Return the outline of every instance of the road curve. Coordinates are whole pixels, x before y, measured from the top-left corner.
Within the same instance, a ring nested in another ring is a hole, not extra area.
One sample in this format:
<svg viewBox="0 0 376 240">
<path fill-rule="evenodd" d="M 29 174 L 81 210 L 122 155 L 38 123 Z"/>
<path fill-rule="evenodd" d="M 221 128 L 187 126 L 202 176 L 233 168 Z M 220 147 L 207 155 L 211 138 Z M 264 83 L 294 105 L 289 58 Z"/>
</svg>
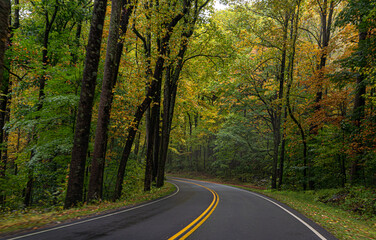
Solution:
<svg viewBox="0 0 376 240">
<path fill-rule="evenodd" d="M 263 240 L 283 240 L 326 239 L 331 240 L 335 238 L 325 230 L 300 214 L 284 205 L 261 195 L 240 189 L 219 184 L 183 179 L 172 178 L 171 182 L 177 185 L 178 191 L 174 194 L 165 198 L 142 205 L 109 214 L 61 225 L 51 228 L 42 229 L 19 236 L 13 236 L 8 239 L 50 239 L 54 240 L 65 239 L 121 239 L 142 240 L 167 239 L 172 240 L 179 239 L 222 240 L 246 240 L 250 239 Z"/>
</svg>

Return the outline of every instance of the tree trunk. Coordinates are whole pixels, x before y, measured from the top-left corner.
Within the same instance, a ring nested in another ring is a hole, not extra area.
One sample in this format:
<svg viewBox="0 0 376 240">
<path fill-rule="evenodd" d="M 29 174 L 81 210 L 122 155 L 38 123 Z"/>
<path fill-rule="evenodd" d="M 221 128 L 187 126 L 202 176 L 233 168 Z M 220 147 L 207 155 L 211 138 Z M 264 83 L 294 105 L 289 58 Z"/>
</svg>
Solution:
<svg viewBox="0 0 376 240">
<path fill-rule="evenodd" d="M 25 207 L 27 207 L 31 205 L 32 201 L 32 196 L 33 182 L 34 184 L 33 177 L 33 171 L 34 171 L 31 166 L 28 170 L 28 180 L 25 191 L 24 203 Z"/>
<path fill-rule="evenodd" d="M 157 98 L 158 103 L 155 107 L 154 112 L 152 111 L 155 118 L 155 123 L 154 132 L 155 130 L 154 137 L 153 157 L 152 174 L 152 181 L 156 181 L 158 168 L 159 162 L 159 158 L 161 143 L 161 130 L 160 125 L 161 121 L 160 117 L 161 113 L 160 109 L 161 97 L 161 87 L 159 87 L 158 100 Z"/>
<path fill-rule="evenodd" d="M 155 132 L 156 124 L 156 118 L 157 117 L 153 116 L 152 109 L 149 110 L 148 119 L 149 117 L 148 123 L 147 140 L 146 161 L 145 171 L 144 180 L 144 191 L 150 191 L 151 187 L 152 176 L 153 164 L 153 159 L 155 135 L 156 131 Z"/>
<path fill-rule="evenodd" d="M 300 1 L 298 1 L 297 7 L 297 11 L 296 15 L 298 17 L 293 21 L 291 33 L 292 39 L 292 46 L 288 68 L 288 74 L 289 74 L 288 78 L 289 80 L 287 85 L 286 102 L 287 108 L 290 116 L 299 129 L 302 140 L 303 146 L 303 163 L 304 167 L 303 174 L 303 190 L 307 190 L 307 178 L 308 178 L 310 188 L 313 189 L 313 182 L 311 182 L 307 172 L 310 170 L 310 164 L 308 164 L 307 153 L 307 144 L 306 137 L 303 126 L 301 124 L 294 115 L 291 108 L 290 101 L 290 92 L 293 80 L 293 74 L 295 58 L 296 48 L 296 43 L 298 35 L 298 27 L 299 19 L 298 19 L 300 12 Z"/>
<path fill-rule="evenodd" d="M 11 5 L 9 0 L 0 0 L 0 51 L 0 77 L 2 80 L 3 76 L 4 67 L 5 59 L 5 52 L 7 48 L 8 38 L 9 24 L 9 20 Z"/>
<path fill-rule="evenodd" d="M 8 133 L 4 130 L 5 123 L 10 120 L 9 119 L 9 111 L 7 111 L 9 92 L 9 74 L 3 74 L 1 85 L 0 108 L 0 156 L 1 160 L 0 167 L 0 179 L 5 178 L 8 161 L 7 152 L 8 137 Z M 1 193 L 3 192 L 0 192 L 0 205 L 4 204 L 5 198 L 6 196 Z M 1 80 L 1 75 L 0 78 Z"/>
<path fill-rule="evenodd" d="M 83 193 L 84 175 L 86 160 L 86 154 L 88 149 L 92 111 L 97 75 L 99 60 L 104 21 L 106 12 L 107 0 L 96 0 L 94 4 L 93 15 L 90 30 L 84 69 L 82 82 L 80 99 L 78 109 L 72 154 L 68 183 L 67 192 L 64 207 L 69 208 L 82 201 Z"/>
<path fill-rule="evenodd" d="M 273 156 L 272 175 L 272 182 L 271 187 L 272 189 L 276 189 L 277 187 L 277 181 L 278 171 L 277 167 L 278 163 L 278 156 L 280 140 L 280 128 L 277 126 L 280 126 L 280 124 L 277 118 L 279 117 L 277 116 L 275 116 L 274 122 L 275 120 L 273 131 Z"/>
<path fill-rule="evenodd" d="M 5 52 L 7 48 L 8 42 L 9 20 L 10 11 L 11 7 L 10 1 L 4 0 L 0 0 L 0 75 L 1 91 L 2 95 L 0 101 L 1 109 L 6 108 L 6 102 L 8 90 L 9 80 L 5 82 L 7 78 L 4 73 L 5 57 Z M 3 128 L 5 121 L 5 112 L 1 111 L 0 118 L 0 127 L 1 125 L 0 134 L 0 157 L 3 147 L 3 143 L 4 133 Z M 4 178 L 6 169 L 6 161 L 1 161 L 0 168 L 0 178 Z M 0 191 L 0 205 L 5 201 L 5 195 Z M 4 92 L 6 94 L 4 97 Z"/>
<path fill-rule="evenodd" d="M 277 104 L 277 109 L 275 110 L 273 128 L 274 146 L 273 155 L 272 176 L 272 189 L 277 189 L 278 167 L 279 146 L 281 141 L 281 123 L 282 107 L 282 103 L 284 92 L 284 86 L 286 66 L 287 43 L 287 39 L 288 25 L 290 17 L 288 12 L 286 12 L 284 20 L 283 29 L 283 43 L 281 56 L 281 60 L 280 71 L 278 76 L 279 86 L 279 91 L 277 99 L 278 103 Z"/>
<path fill-rule="evenodd" d="M 328 47 L 330 39 L 333 18 L 334 8 L 334 1 L 330 1 L 330 5 L 328 7 L 328 0 L 324 0 L 322 7 L 320 8 L 321 26 L 320 32 L 322 37 L 320 38 L 318 44 L 321 51 L 320 61 L 317 67 L 318 75 L 318 89 L 316 93 L 314 110 L 316 112 L 320 111 L 321 107 L 321 102 L 323 95 L 323 89 L 324 69 L 326 65 L 327 58 L 328 52 Z M 317 136 L 318 133 L 318 124 L 314 123 L 310 128 L 310 132 Z"/>
<path fill-rule="evenodd" d="M 159 126 L 160 120 L 160 111 L 161 89 L 162 80 L 161 78 L 159 82 L 158 80 L 158 85 L 155 93 L 153 97 L 153 105 L 150 111 L 150 122 L 148 132 L 147 154 L 146 159 L 145 177 L 144 186 L 144 191 L 150 191 L 151 187 L 152 176 L 155 169 L 158 165 L 160 141 L 159 131 L 160 132 Z"/>
<path fill-rule="evenodd" d="M 148 89 L 147 93 L 143 102 L 139 105 L 135 114 L 132 122 L 128 130 L 128 135 L 125 147 L 123 151 L 122 157 L 120 161 L 114 194 L 113 200 L 119 199 L 121 195 L 122 187 L 125 171 L 126 166 L 137 129 L 144 113 L 149 107 L 153 97 L 156 93 L 156 89 L 158 88 L 158 83 L 161 81 L 164 68 L 164 64 L 167 50 L 170 39 L 173 32 L 174 28 L 177 24 L 183 17 L 187 13 L 189 4 L 183 6 L 183 11 L 173 18 L 170 23 L 165 24 L 167 30 L 163 37 L 160 40 L 160 44 L 158 47 L 158 57 L 155 66 L 153 75 L 153 79 Z"/>
<path fill-rule="evenodd" d="M 9 19 L 11 7 L 11 5 L 9 0 L 0 0 L 0 80 L 2 84 L 1 88 L 5 88 L 3 86 L 4 71 L 5 59 L 5 52 L 7 48 L 8 42 L 9 23 Z"/>
<path fill-rule="evenodd" d="M 166 76 L 164 88 L 163 110 L 162 123 L 161 140 L 160 155 L 158 164 L 157 183 L 157 187 L 162 187 L 164 184 L 164 178 L 165 166 L 168 154 L 168 147 L 175 104 L 177 91 L 177 86 L 184 63 L 183 59 L 188 48 L 189 39 L 193 34 L 194 27 L 198 17 L 198 12 L 196 12 L 196 15 L 190 25 L 187 19 L 185 19 L 185 26 L 188 27 L 181 35 L 182 40 L 181 42 L 180 49 L 177 55 L 177 61 L 175 69 L 173 68 L 171 64 L 166 69 Z M 190 115 L 188 114 L 190 125 L 190 136 L 192 133 L 192 127 L 190 119 Z"/>
<path fill-rule="evenodd" d="M 134 153 L 136 156 L 137 160 L 139 159 L 138 157 L 139 153 L 140 143 L 141 133 L 139 132 L 136 137 L 136 141 L 135 146 Z"/>
<path fill-rule="evenodd" d="M 88 194 L 88 201 L 90 201 L 103 198 L 103 179 L 105 162 L 105 158 L 107 146 L 107 138 L 108 128 L 113 97 L 113 89 L 116 83 L 123 47 L 123 42 L 118 43 L 119 35 L 119 28 L 120 22 L 127 25 L 121 27 L 125 30 L 122 34 L 126 33 L 128 22 L 134 5 L 128 5 L 123 8 L 123 0 L 112 0 L 112 6 L 109 35 L 108 38 L 106 57 L 100 102 L 98 113 L 98 118 L 95 139 L 94 148 Z"/>
<path fill-rule="evenodd" d="M 280 156 L 279 169 L 279 176 L 278 189 L 281 189 L 283 182 L 284 163 L 285 157 L 285 152 L 286 138 L 285 136 L 286 132 L 286 128 L 287 112 L 286 105 L 284 108 L 284 113 L 283 120 L 285 124 L 284 125 L 282 135 L 281 152 Z"/>
<path fill-rule="evenodd" d="M 353 120 L 355 124 L 356 130 L 356 135 L 360 136 L 362 129 L 362 121 L 365 115 L 365 103 L 366 85 L 365 81 L 366 77 L 363 73 L 359 73 L 356 80 L 356 86 L 354 102 L 353 113 Z M 350 180 L 352 184 L 357 183 L 360 179 L 361 170 L 361 166 L 363 151 L 360 145 L 357 150 L 356 155 L 353 162 L 351 166 L 351 178 Z M 365 67 L 366 63 L 365 56 L 365 47 L 363 46 L 368 34 L 368 31 L 359 31 L 359 44 L 358 42 L 359 54 L 363 60 L 359 62 L 361 69 Z M 363 144 L 360 142 L 361 146 Z"/>
<path fill-rule="evenodd" d="M 45 96 L 45 91 L 44 93 L 46 81 L 46 76 L 45 71 L 47 67 L 49 61 L 48 58 L 48 54 L 49 36 L 52 29 L 52 27 L 56 18 L 59 7 L 59 5 L 58 0 L 56 0 L 54 10 L 50 19 L 48 12 L 45 9 L 45 28 L 43 41 L 42 60 L 42 65 L 43 73 L 41 77 L 39 79 L 39 102 L 37 107 L 38 111 L 42 109 L 43 105 L 43 101 Z"/>
</svg>

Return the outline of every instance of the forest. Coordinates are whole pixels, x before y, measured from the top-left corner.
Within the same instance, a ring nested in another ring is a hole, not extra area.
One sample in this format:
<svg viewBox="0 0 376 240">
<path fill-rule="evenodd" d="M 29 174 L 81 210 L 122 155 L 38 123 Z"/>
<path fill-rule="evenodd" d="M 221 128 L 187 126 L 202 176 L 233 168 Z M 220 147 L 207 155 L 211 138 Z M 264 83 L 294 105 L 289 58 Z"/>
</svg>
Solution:
<svg viewBox="0 0 376 240">
<path fill-rule="evenodd" d="M 195 172 L 262 185 L 272 189 L 309 190 L 354 187 L 376 189 L 376 2 L 371 0 L 221 0 L 227 7 L 220 10 L 212 0 L 0 0 L 0 206 L 4 211 L 41 206 L 68 208 L 87 202 L 123 199 L 135 192 L 146 191 L 163 186 L 168 172 Z"/>
</svg>

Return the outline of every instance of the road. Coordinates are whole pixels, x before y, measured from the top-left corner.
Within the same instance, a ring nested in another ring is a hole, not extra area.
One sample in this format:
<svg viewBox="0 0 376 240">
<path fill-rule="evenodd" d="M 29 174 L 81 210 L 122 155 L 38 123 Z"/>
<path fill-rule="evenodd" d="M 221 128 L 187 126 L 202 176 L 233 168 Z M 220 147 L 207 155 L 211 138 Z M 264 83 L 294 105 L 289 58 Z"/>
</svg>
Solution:
<svg viewBox="0 0 376 240">
<path fill-rule="evenodd" d="M 219 184 L 183 179 L 174 179 L 169 180 L 178 187 L 178 191 L 168 197 L 142 205 L 109 214 L 39 230 L 20 236 L 15 236 L 9 239 L 50 239 L 54 240 L 65 239 L 120 239 L 143 240 L 166 239 L 173 240 L 178 239 L 223 240 L 246 240 L 250 239 L 261 240 L 277 240 L 336 239 L 325 230 L 297 212 L 282 204 L 258 194 L 232 187 Z"/>
</svg>

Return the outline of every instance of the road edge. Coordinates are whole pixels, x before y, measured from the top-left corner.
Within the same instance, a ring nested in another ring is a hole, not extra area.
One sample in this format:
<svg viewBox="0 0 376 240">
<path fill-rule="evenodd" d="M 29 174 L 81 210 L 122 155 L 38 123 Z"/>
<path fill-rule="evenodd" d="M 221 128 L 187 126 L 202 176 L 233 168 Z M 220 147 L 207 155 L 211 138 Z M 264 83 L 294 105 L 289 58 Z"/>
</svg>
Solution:
<svg viewBox="0 0 376 240">
<path fill-rule="evenodd" d="M 92 221 L 119 214 L 130 211 L 159 202 L 172 197 L 176 195 L 180 190 L 178 186 L 172 182 L 167 181 L 175 187 L 175 191 L 167 195 L 135 204 L 132 204 L 102 211 L 77 217 L 71 218 L 65 220 L 60 223 L 53 222 L 47 223 L 43 225 L 37 226 L 37 229 L 32 229 L 28 228 L 16 230 L 11 232 L 1 233 L 0 235 L 0 239 L 6 239 L 10 240 L 21 239 L 29 236 L 36 235 L 41 233 L 55 230 Z"/>
<path fill-rule="evenodd" d="M 259 192 L 252 191 L 252 189 L 247 187 L 240 186 L 229 184 L 219 182 L 202 180 L 185 178 L 183 177 L 174 177 L 177 178 L 196 181 L 208 183 L 217 184 L 236 189 L 240 191 L 243 191 L 268 201 L 277 206 L 289 214 L 300 222 L 313 232 L 317 236 L 322 240 L 332 240 L 338 239 L 335 235 L 323 226 L 313 220 L 298 210 L 290 206 L 289 205 L 271 197 L 263 194 Z M 314 227 L 318 227 L 322 229 L 320 231 Z M 325 237 L 323 235 L 329 235 L 331 236 Z M 317 226 L 311 226 L 315 224 Z M 325 233 L 321 231 L 324 230 Z"/>
</svg>

